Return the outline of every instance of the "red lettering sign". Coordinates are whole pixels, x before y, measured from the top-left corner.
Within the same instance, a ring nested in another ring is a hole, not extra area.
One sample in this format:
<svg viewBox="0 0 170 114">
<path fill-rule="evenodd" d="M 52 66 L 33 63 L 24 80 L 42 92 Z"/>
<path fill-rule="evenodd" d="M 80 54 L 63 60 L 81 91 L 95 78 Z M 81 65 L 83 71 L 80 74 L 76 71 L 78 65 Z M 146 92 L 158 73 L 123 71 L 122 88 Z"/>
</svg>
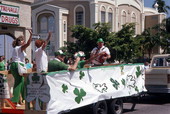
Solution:
<svg viewBox="0 0 170 114">
<path fill-rule="evenodd" d="M 19 7 L 11 6 L 3 4 L 0 4 L 0 11 L 3 13 L 11 14 L 16 15 L 20 14 L 19 13 Z"/>
<path fill-rule="evenodd" d="M 19 18 L 14 16 L 1 15 L 0 19 L 0 23 L 13 24 L 18 25 L 19 23 Z"/>
</svg>

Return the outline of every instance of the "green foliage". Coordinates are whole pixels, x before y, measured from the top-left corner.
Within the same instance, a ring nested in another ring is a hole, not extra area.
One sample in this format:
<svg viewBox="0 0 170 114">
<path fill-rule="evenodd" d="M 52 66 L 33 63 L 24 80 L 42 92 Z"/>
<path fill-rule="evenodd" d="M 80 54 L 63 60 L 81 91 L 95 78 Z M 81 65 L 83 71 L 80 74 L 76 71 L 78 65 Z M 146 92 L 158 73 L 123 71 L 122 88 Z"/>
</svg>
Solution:
<svg viewBox="0 0 170 114">
<path fill-rule="evenodd" d="M 68 42 L 64 43 L 68 46 L 64 49 L 67 49 L 67 52 L 72 54 L 73 54 L 78 51 L 84 51 L 87 58 L 89 58 L 91 50 L 95 47 L 97 46 L 97 39 L 99 38 L 103 38 L 103 40 L 107 42 L 107 38 L 109 37 L 110 31 L 109 33 L 110 27 L 108 23 L 97 23 L 93 25 L 94 27 L 94 29 L 88 28 L 89 27 L 85 27 L 81 25 L 77 25 L 70 27 L 70 29 L 72 33 L 72 37 L 76 39 L 76 42 L 75 43 L 71 42 Z"/>
<path fill-rule="evenodd" d="M 75 100 L 78 104 L 82 101 L 80 100 L 83 100 L 83 97 L 86 96 L 86 92 L 82 89 L 81 88 L 79 92 L 79 89 L 75 88 L 74 90 L 74 94 L 78 97 L 75 98 Z"/>
<path fill-rule="evenodd" d="M 139 43 L 135 37 L 134 38 L 135 34 L 135 23 L 128 23 L 123 25 L 121 30 L 116 33 L 111 45 L 112 49 L 114 49 L 116 53 L 116 60 L 121 61 L 128 63 L 129 62 L 133 62 L 133 58 L 134 60 L 137 56 L 141 55 L 141 53 L 139 49 Z"/>
<path fill-rule="evenodd" d="M 170 10 L 170 6 L 166 5 L 165 1 L 163 0 L 155 0 L 153 5 L 153 9 L 156 2 L 158 5 L 158 11 L 159 13 L 163 12 L 168 14 L 168 10 Z"/>
<path fill-rule="evenodd" d="M 68 90 L 68 86 L 64 84 L 63 83 L 62 88 L 63 93 L 69 92 L 66 90 Z"/>
<path fill-rule="evenodd" d="M 93 48 L 97 46 L 97 42 L 96 44 L 98 38 L 102 38 L 105 42 L 105 47 L 106 45 L 109 49 L 111 53 L 111 57 L 110 62 L 114 62 L 116 60 L 120 62 L 131 63 L 135 62 L 135 60 L 141 57 L 144 57 L 144 54 L 147 53 L 149 54 L 149 60 L 154 47 L 156 46 L 160 46 L 165 50 L 164 53 L 170 52 L 168 50 L 169 45 L 168 41 L 170 37 L 165 28 L 165 23 L 163 23 L 152 28 L 148 28 L 144 30 L 142 34 L 140 35 L 135 36 L 135 23 L 127 23 L 123 25 L 121 30 L 116 33 L 112 32 L 110 32 L 110 27 L 109 23 L 97 23 L 93 25 L 95 29 L 88 28 L 81 25 L 76 25 L 71 27 L 72 37 L 76 39 L 76 43 L 70 42 L 65 42 L 65 43 L 67 47 L 62 47 L 65 51 L 67 55 L 68 56 L 72 56 L 75 52 L 80 51 L 84 51 L 86 55 L 86 59 L 90 57 L 90 53 Z M 162 37 L 160 40 L 160 36 Z"/>
<path fill-rule="evenodd" d="M 79 75 L 80 80 L 85 76 L 84 72 L 81 71 L 79 72 L 80 76 Z"/>
<path fill-rule="evenodd" d="M 155 32 L 153 28 L 147 28 L 149 29 L 145 29 L 143 33 L 142 34 L 143 38 L 144 36 L 143 46 L 144 44 L 144 49 L 147 50 L 147 51 L 149 55 L 149 60 L 151 58 L 151 54 L 154 47 L 159 45 L 160 43 L 160 36 L 156 34 L 156 30 Z"/>
</svg>

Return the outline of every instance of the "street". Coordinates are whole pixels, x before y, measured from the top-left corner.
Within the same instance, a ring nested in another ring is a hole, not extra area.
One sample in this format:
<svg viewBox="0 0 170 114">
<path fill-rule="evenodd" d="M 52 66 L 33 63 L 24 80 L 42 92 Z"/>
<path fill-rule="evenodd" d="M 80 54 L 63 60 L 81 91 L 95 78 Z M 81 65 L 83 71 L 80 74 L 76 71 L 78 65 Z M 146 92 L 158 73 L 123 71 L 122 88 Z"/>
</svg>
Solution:
<svg viewBox="0 0 170 114">
<path fill-rule="evenodd" d="M 138 100 L 134 110 L 131 110 L 132 104 L 133 103 L 128 103 L 128 102 L 123 104 L 123 114 L 170 114 L 170 95 L 147 95 L 143 97 Z M 75 110 L 72 111 L 66 114 L 92 114 L 92 107 L 84 107 L 82 110 L 82 108 Z"/>
<path fill-rule="evenodd" d="M 138 101 L 134 110 L 135 111 L 131 111 L 130 108 L 131 104 L 129 103 L 124 103 L 124 114 L 170 114 L 170 94 L 169 96 L 167 95 L 162 95 L 154 96 L 156 95 L 152 95 L 150 96 L 146 96 L 142 98 Z"/>
</svg>

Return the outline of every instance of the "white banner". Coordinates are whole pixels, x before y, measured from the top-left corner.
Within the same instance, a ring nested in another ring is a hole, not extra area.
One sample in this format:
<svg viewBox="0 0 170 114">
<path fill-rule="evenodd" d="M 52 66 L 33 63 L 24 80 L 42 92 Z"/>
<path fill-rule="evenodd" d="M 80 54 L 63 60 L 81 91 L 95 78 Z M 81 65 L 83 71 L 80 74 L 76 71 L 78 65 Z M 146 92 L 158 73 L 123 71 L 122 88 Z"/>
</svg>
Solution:
<svg viewBox="0 0 170 114">
<path fill-rule="evenodd" d="M 30 101 L 41 96 L 41 98 L 39 99 L 43 102 L 48 102 L 47 106 L 47 110 L 46 108 L 48 114 L 55 114 L 81 107 L 98 102 L 99 101 L 106 99 L 111 99 L 123 97 L 127 97 L 141 92 L 146 91 L 144 84 L 144 66 L 141 64 L 132 64 L 130 65 L 124 65 L 110 66 L 96 67 L 80 69 L 74 72 L 63 71 L 57 72 L 51 72 L 46 75 L 42 76 L 39 74 L 35 74 L 39 77 L 47 77 L 41 79 L 43 83 L 38 86 L 39 90 L 44 90 L 44 92 L 39 92 L 35 89 L 38 87 L 34 85 L 34 89 L 38 92 L 34 92 L 34 95 L 38 95 L 28 100 Z M 31 77 L 34 75 L 30 75 L 28 79 L 32 79 L 36 80 L 35 75 L 33 79 Z M 32 90 L 30 87 L 31 83 L 26 88 Z M 31 95 L 31 91 L 27 96 L 27 98 Z M 40 107 L 36 109 L 40 110 Z M 43 97 L 45 99 L 41 100 Z M 47 91 L 48 89 L 49 87 L 49 91 Z"/>
</svg>

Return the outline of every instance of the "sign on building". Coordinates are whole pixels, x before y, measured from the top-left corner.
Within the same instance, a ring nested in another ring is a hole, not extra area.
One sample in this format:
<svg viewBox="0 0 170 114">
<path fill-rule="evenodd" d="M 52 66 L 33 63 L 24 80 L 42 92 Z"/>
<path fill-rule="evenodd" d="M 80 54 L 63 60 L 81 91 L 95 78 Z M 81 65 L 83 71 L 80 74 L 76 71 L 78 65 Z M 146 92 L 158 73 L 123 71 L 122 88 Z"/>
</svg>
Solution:
<svg viewBox="0 0 170 114">
<path fill-rule="evenodd" d="M 6 24 L 19 25 L 19 7 L 17 6 L 8 5 L 4 4 L 0 4 L 0 23 Z"/>
</svg>

